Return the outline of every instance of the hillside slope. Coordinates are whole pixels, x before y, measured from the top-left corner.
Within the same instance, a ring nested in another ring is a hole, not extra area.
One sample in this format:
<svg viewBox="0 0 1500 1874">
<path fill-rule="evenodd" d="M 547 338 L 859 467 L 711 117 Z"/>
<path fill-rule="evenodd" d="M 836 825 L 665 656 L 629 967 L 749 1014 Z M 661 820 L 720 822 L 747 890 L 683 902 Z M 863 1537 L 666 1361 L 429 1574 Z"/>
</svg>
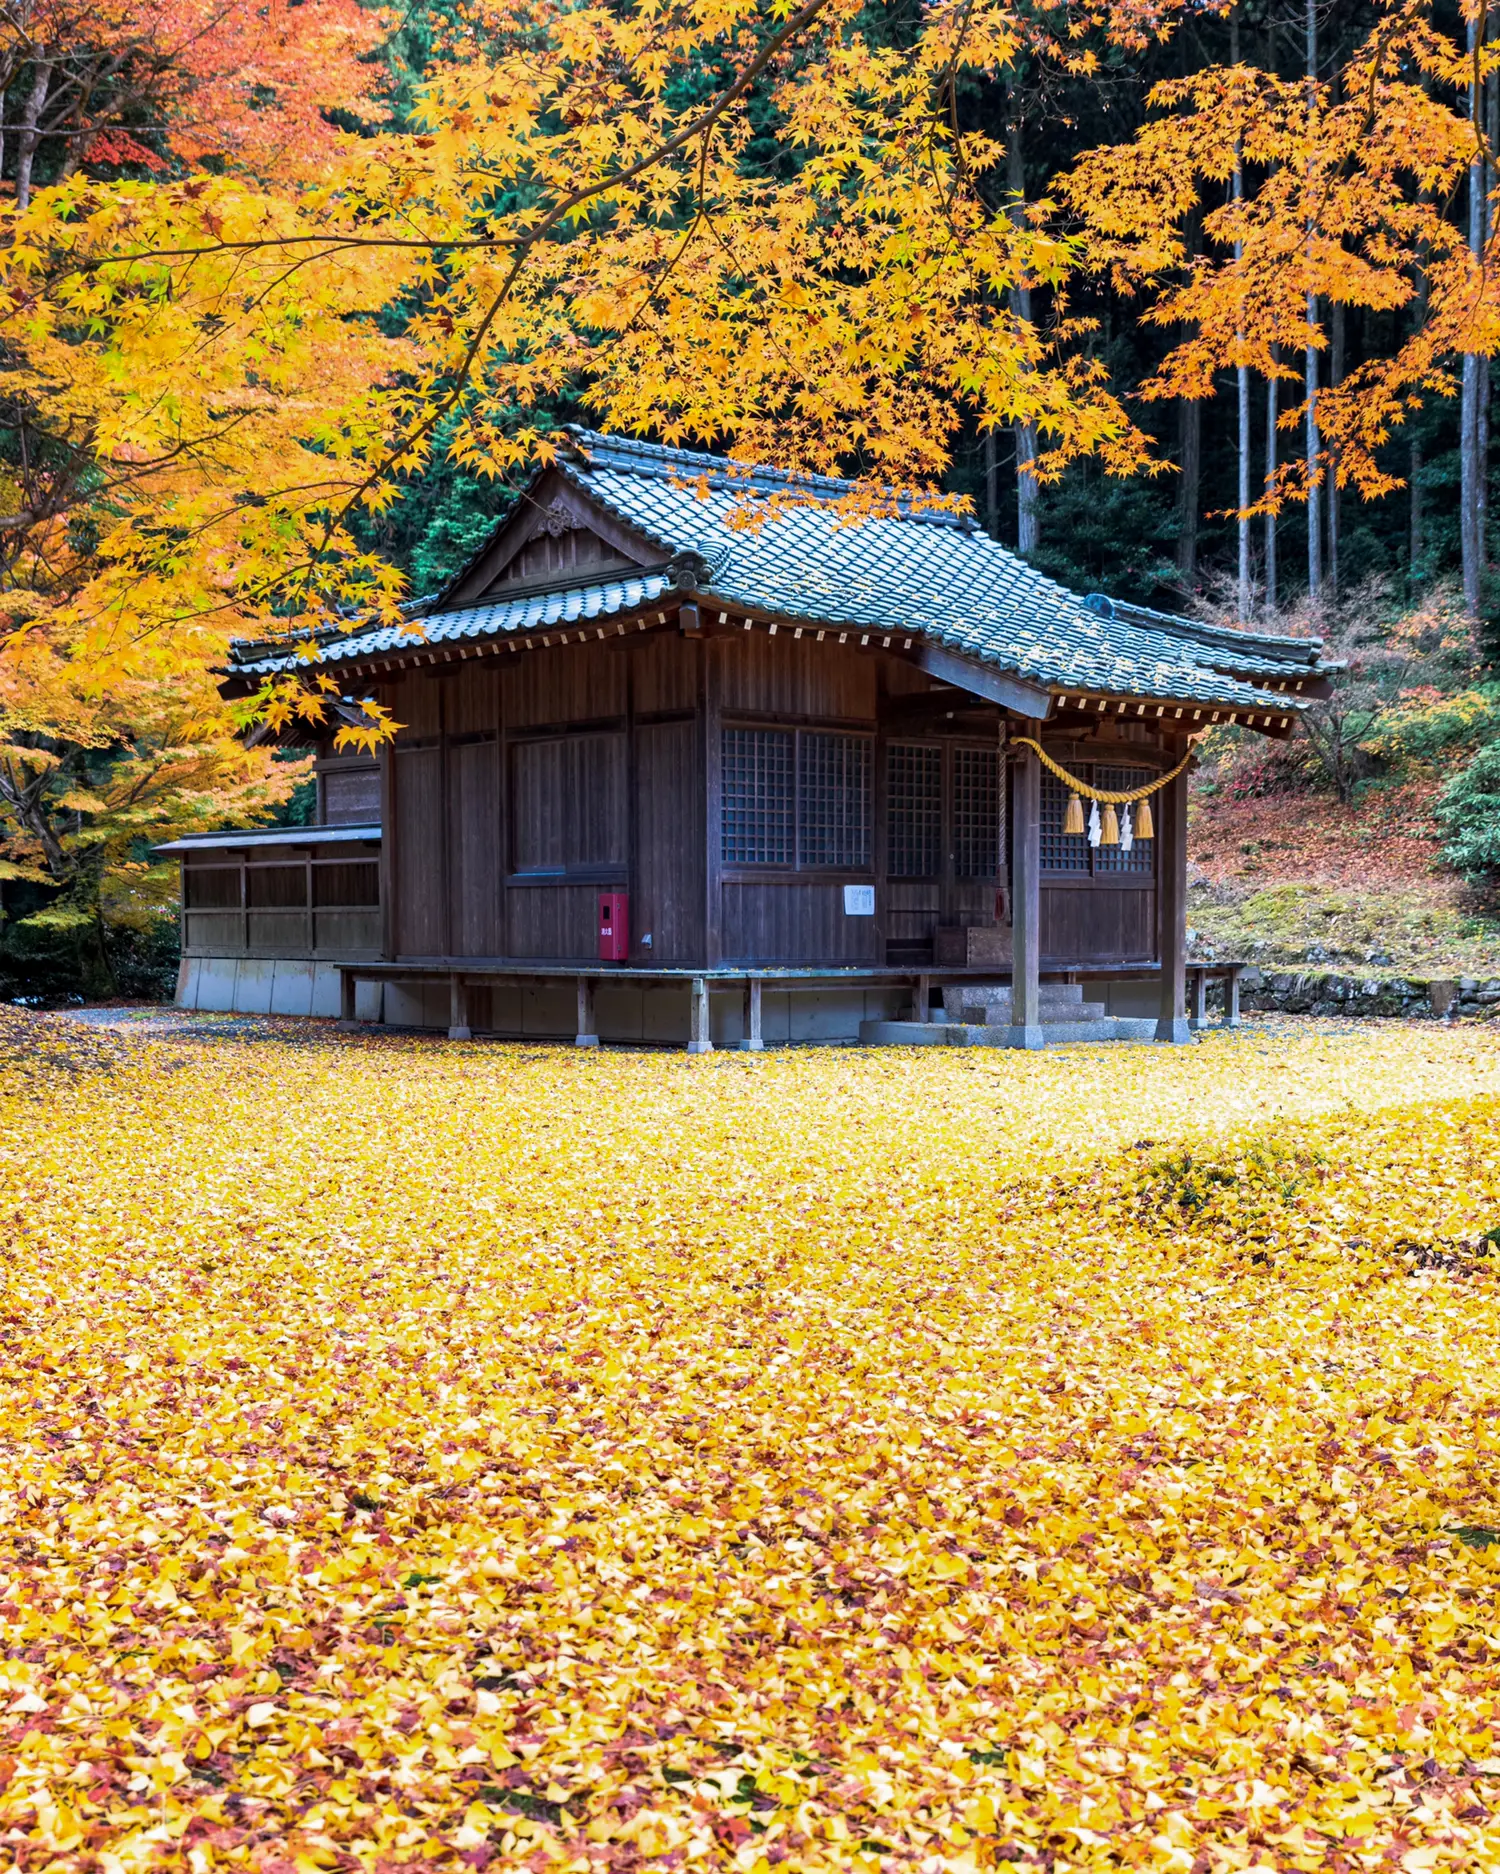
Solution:
<svg viewBox="0 0 1500 1874">
<path fill-rule="evenodd" d="M 1262 965 L 1320 967 L 1376 974 L 1500 975 L 1500 923 L 1494 904 L 1443 864 L 1441 831 L 1431 815 L 1440 780 L 1420 777 L 1372 787 L 1347 807 L 1330 794 L 1302 791 L 1256 796 L 1200 787 L 1191 799 L 1189 921 L 1191 954 L 1208 959 L 1236 958 Z"/>
</svg>

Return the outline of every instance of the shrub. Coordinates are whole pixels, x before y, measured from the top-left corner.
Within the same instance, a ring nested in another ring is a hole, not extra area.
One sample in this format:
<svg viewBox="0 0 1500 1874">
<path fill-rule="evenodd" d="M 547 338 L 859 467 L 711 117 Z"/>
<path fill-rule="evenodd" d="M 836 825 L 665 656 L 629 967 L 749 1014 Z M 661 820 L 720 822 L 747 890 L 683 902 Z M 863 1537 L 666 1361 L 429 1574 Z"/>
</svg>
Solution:
<svg viewBox="0 0 1500 1874">
<path fill-rule="evenodd" d="M 1443 856 L 1457 870 L 1472 878 L 1500 874 L 1500 740 L 1487 745 L 1447 783 L 1436 804 L 1435 814 L 1449 835 Z"/>
<path fill-rule="evenodd" d="M 1432 686 L 1407 690 L 1382 714 L 1363 746 L 1367 752 L 1387 761 L 1426 764 L 1460 749 L 1482 745 L 1500 733 L 1500 685 L 1488 683 L 1446 695 Z"/>
</svg>

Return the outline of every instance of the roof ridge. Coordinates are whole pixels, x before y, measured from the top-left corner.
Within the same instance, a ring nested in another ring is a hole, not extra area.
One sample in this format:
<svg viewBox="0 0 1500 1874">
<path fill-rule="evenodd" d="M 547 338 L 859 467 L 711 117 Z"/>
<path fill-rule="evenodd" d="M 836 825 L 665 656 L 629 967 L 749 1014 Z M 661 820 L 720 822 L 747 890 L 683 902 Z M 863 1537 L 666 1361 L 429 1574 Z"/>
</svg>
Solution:
<svg viewBox="0 0 1500 1874">
<path fill-rule="evenodd" d="M 1225 649 L 1272 648 L 1300 654 L 1305 660 L 1316 661 L 1324 642 L 1322 638 L 1252 631 L 1239 627 L 1164 612 L 1136 603 L 1096 592 L 1087 594 L 1082 602 L 1090 610 L 1123 623 L 1160 630 Z"/>
<path fill-rule="evenodd" d="M 792 470 L 754 463 L 728 455 L 686 449 L 569 425 L 564 427 L 573 451 L 585 470 L 602 470 L 660 480 L 707 480 L 710 486 L 739 489 L 752 494 L 787 492 L 807 493 L 830 500 L 842 500 L 862 484 L 858 480 Z M 909 498 L 887 484 L 875 484 L 896 500 L 899 519 L 971 533 L 979 528 L 975 517 L 946 510 L 913 509 Z"/>
</svg>

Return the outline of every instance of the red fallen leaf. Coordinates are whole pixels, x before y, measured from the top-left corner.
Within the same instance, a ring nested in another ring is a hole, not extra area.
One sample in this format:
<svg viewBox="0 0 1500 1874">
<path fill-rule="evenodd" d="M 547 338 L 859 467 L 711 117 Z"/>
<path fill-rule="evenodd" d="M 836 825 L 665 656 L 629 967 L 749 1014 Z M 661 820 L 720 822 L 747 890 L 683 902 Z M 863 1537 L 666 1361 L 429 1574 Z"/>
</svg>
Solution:
<svg viewBox="0 0 1500 1874">
<path fill-rule="evenodd" d="M 1019 1505 L 1013 1504 L 1006 1509 L 1003 1514 L 1003 1521 L 1012 1528 L 1023 1527 L 1027 1520 L 1025 1512 Z"/>
</svg>

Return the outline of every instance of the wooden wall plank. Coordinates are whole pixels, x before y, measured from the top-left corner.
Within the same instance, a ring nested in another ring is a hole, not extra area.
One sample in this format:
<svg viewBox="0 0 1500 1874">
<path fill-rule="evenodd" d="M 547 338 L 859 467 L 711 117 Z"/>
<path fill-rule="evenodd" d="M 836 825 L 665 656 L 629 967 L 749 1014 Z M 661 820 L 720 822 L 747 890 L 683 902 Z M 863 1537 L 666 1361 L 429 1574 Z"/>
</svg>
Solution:
<svg viewBox="0 0 1500 1874">
<path fill-rule="evenodd" d="M 500 675 L 505 689 L 504 707 L 507 724 L 511 729 L 623 718 L 626 709 L 624 670 L 619 653 L 611 650 L 607 640 L 538 651 L 522 651 L 509 655 Z"/>
<path fill-rule="evenodd" d="M 500 830 L 495 811 L 498 758 L 495 739 L 451 744 L 448 755 L 448 883 L 450 906 L 450 955 L 491 956 L 499 954 Z"/>
<path fill-rule="evenodd" d="M 690 645 L 675 629 L 669 628 L 638 635 L 630 641 L 628 656 L 632 668 L 633 708 L 638 716 L 695 710 L 696 704 L 696 670 L 689 653 Z"/>
<path fill-rule="evenodd" d="M 631 959 L 643 963 L 674 964 L 701 961 L 704 938 L 705 842 L 700 744 L 696 722 L 641 723 L 636 727 L 635 811 L 638 843 L 631 889 Z M 653 939 L 649 948 L 641 940 L 648 933 Z"/>
<path fill-rule="evenodd" d="M 392 682 L 391 708 L 396 721 L 402 725 L 400 740 L 410 741 L 439 736 L 442 728 L 442 691 L 438 681 L 426 674 L 429 667 L 419 667 L 402 672 Z"/>
<path fill-rule="evenodd" d="M 445 692 L 445 731 L 450 737 L 494 733 L 497 706 L 498 668 L 491 660 L 464 662 L 452 674 L 441 679 Z"/>
<path fill-rule="evenodd" d="M 820 644 L 806 634 L 800 641 L 785 629 L 772 638 L 764 629 L 729 634 L 722 640 L 724 657 L 721 702 L 726 716 L 738 712 L 792 717 L 874 721 L 877 707 L 877 670 L 875 657 L 851 645 L 840 646 L 831 639 Z"/>
<path fill-rule="evenodd" d="M 402 749 L 398 744 L 393 752 L 394 772 L 393 871 L 395 897 L 393 942 L 395 955 L 402 957 L 443 955 L 445 924 L 442 758 L 440 747 Z"/>
<path fill-rule="evenodd" d="M 877 965 L 885 962 L 878 923 L 874 917 L 845 915 L 842 883 L 769 882 L 727 881 L 722 888 L 724 961 L 728 964 L 788 964 Z"/>
<path fill-rule="evenodd" d="M 1077 963 L 1120 963 L 1152 961 L 1155 957 L 1156 891 L 1150 886 L 1110 887 L 1085 881 L 1076 886 L 1053 882 L 1041 888 L 1041 947 L 1043 958 L 1053 966 Z"/>
<path fill-rule="evenodd" d="M 515 957 L 559 961 L 585 961 L 597 955 L 596 905 L 594 888 L 584 885 L 518 887 L 508 892 L 511 952 Z"/>
<path fill-rule="evenodd" d="M 604 731 L 511 742 L 511 843 L 516 874 L 563 871 L 574 868 L 624 868 L 627 846 L 626 734 Z"/>
</svg>

